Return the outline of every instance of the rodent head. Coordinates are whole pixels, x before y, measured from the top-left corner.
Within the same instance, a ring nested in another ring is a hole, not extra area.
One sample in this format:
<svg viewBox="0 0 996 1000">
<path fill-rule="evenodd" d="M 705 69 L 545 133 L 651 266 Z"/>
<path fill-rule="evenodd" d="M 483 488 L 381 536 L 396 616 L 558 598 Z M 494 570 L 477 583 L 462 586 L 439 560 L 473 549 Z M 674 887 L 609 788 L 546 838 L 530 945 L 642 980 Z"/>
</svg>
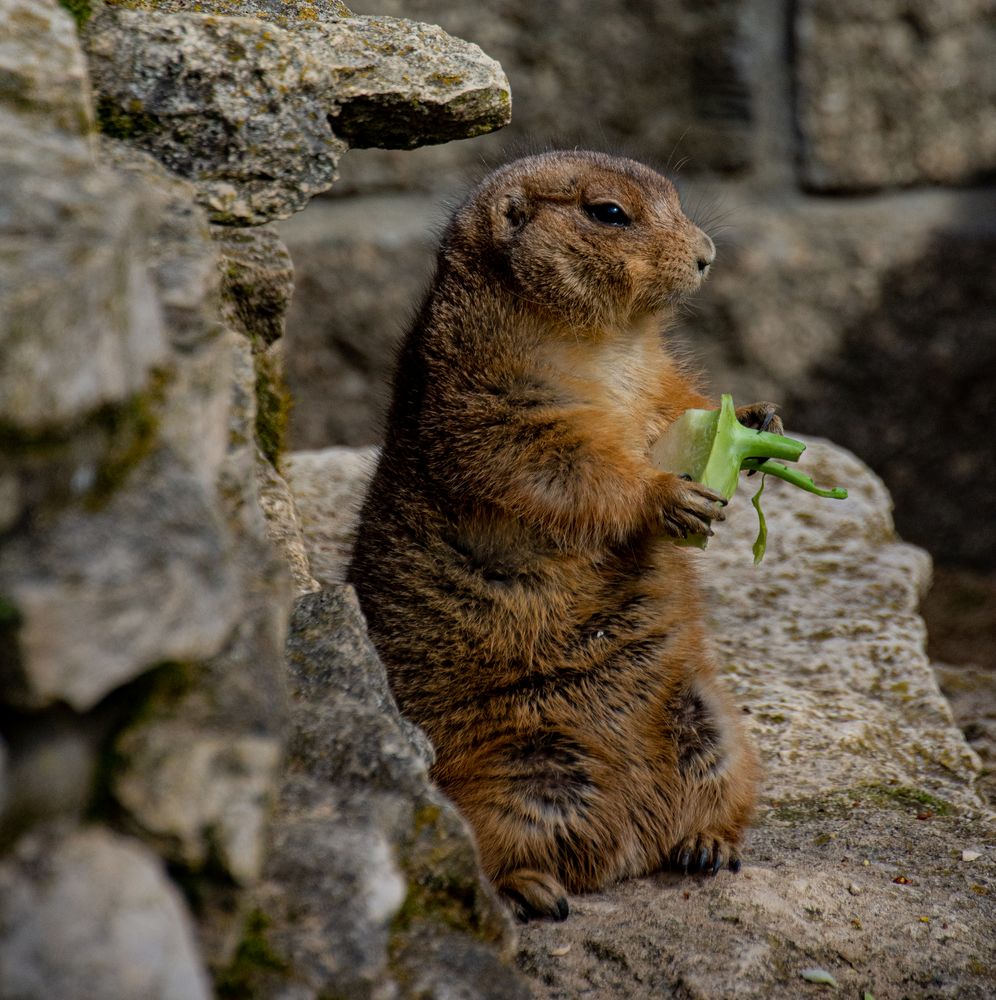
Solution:
<svg viewBox="0 0 996 1000">
<path fill-rule="evenodd" d="M 517 160 L 490 174 L 457 212 L 450 227 L 445 251 L 463 258 L 465 266 L 498 270 L 516 295 L 548 310 L 553 317 L 574 329 L 629 325 L 638 319 L 660 313 L 702 284 L 716 253 L 711 239 L 683 214 L 675 187 L 666 178 L 636 161 L 585 151 L 547 153 Z"/>
</svg>

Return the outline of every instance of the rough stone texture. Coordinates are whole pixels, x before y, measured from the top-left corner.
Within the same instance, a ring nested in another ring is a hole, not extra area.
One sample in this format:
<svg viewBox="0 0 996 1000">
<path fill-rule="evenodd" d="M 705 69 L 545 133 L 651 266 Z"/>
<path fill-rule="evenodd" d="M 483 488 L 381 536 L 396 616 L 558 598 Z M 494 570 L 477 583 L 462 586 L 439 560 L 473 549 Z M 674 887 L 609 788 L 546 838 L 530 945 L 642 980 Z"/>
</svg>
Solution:
<svg viewBox="0 0 996 1000">
<path fill-rule="evenodd" d="M 99 829 L 86 829 L 67 834 L 54 829 L 29 835 L 0 864 L 0 966 L 3 970 L 3 995 L 10 1000 L 148 1000 L 208 1000 L 211 994 L 193 939 L 192 928 L 177 888 L 168 880 L 158 859 L 140 844 Z"/>
<path fill-rule="evenodd" d="M 531 978 L 535 1000 L 571 1000 L 581 997 L 636 1000 L 667 995 L 689 1000 L 799 998 L 820 995 L 899 1000 L 916 998 L 986 1000 L 993 995 L 996 868 L 993 831 L 959 817 L 916 818 L 930 810 L 910 799 L 889 807 L 824 798 L 802 810 L 764 813 L 747 841 L 750 855 L 739 875 L 706 880 L 668 875 L 624 883 L 610 892 L 572 898 L 572 915 L 563 925 L 530 925 L 522 930 L 519 964 Z M 813 967 L 827 970 L 841 987 L 835 990 L 805 982 L 800 973 Z M 961 860 L 965 850 L 981 854 L 974 862 Z"/>
<path fill-rule="evenodd" d="M 667 992 L 687 998 L 795 996 L 812 989 L 799 976 L 806 967 L 823 966 L 851 991 L 868 990 L 876 997 L 989 997 L 996 950 L 990 931 L 996 895 L 996 828 L 974 789 L 980 763 L 957 730 L 926 658 L 917 604 L 929 581 L 930 561 L 923 552 L 896 539 L 888 494 L 879 479 L 847 451 L 813 440 L 801 464 L 819 483 L 847 485 L 852 495 L 844 502 L 821 500 L 769 480 L 764 496 L 769 548 L 762 566 L 754 568 L 749 550 L 757 527 L 746 481 L 721 530 L 700 559 L 710 610 L 711 642 L 731 688 L 747 711 L 764 759 L 763 802 L 741 875 L 702 880 L 670 876 L 626 882 L 608 892 L 573 898 L 567 924 L 531 924 L 521 930 L 520 966 L 531 978 L 535 997 L 651 997 Z M 345 480 L 351 455 L 345 448 L 302 457 L 328 479 L 337 464 Z M 332 514 L 342 535 L 367 479 L 354 480 L 352 502 L 341 498 Z M 308 485 L 297 497 L 305 523 L 316 515 Z M 322 582 L 338 577 L 343 567 L 326 564 L 320 571 L 313 551 L 314 571 Z"/>
<path fill-rule="evenodd" d="M 992 56 L 996 40 L 996 13 L 990 0 L 963 0 L 938 6 L 928 0 L 880 0 L 871 6 L 861 0 L 802 0 L 794 18 L 796 86 L 804 184 L 820 190 L 847 191 L 924 182 L 963 182 L 996 169 L 996 69 Z"/>
<path fill-rule="evenodd" d="M 990 668 L 971 665 L 952 665 L 934 662 L 934 668 L 942 691 L 949 700 L 955 720 L 964 733 L 969 744 L 980 757 L 982 768 L 978 785 L 980 794 L 992 808 L 996 807 L 996 673 Z"/>
<path fill-rule="evenodd" d="M 320 586 L 311 573 L 310 564 L 299 515 L 293 496 L 286 481 L 267 461 L 257 464 L 257 475 L 259 482 L 259 501 L 266 518 L 269 537 L 277 548 L 290 571 L 296 591 L 300 594 L 319 590 Z"/>
<path fill-rule="evenodd" d="M 387 686 L 385 673 L 369 641 L 353 588 L 342 586 L 299 598 L 291 624 L 288 651 L 292 690 L 292 728 L 281 800 L 274 820 L 266 880 L 255 897 L 271 928 L 265 939 L 285 968 L 253 969 L 242 988 L 262 988 L 263 995 L 311 998 L 319 996 L 525 998 L 529 991 L 499 956 L 513 944 L 509 919 L 479 872 L 472 839 L 454 807 L 431 786 L 427 779 L 424 736 L 400 719 Z"/>
<path fill-rule="evenodd" d="M 288 251 L 278 234 L 269 227 L 240 228 L 212 225 L 211 234 L 222 256 L 223 295 L 226 320 L 260 349 L 276 342 L 284 335 L 285 315 L 295 285 L 295 270 Z"/>
<path fill-rule="evenodd" d="M 352 544 L 352 531 L 360 504 L 356 483 L 365 481 L 372 473 L 376 462 L 377 453 L 375 448 L 355 449 L 340 447 L 308 452 L 293 452 L 287 458 L 287 477 L 300 517 L 301 528 L 312 573 L 323 586 L 342 580 Z"/>
<path fill-rule="evenodd" d="M 158 304 L 146 271 L 145 247 L 155 224 L 155 212 L 109 170 L 95 168 L 91 148 L 83 138 L 40 127 L 30 114 L 16 113 L 0 107 L 0 129 L 5 138 L 0 155 L 0 186 L 6 197 L 0 220 L 0 423 L 13 434 L 37 435 L 83 418 L 100 406 L 118 404 L 145 386 L 151 367 L 164 361 L 166 350 Z M 75 331 L 71 339 L 63 335 L 68 325 Z"/>
<path fill-rule="evenodd" d="M 274 23 L 281 27 L 306 27 L 311 24 L 352 16 L 350 10 L 339 0 L 197 0 L 197 12 L 240 17 L 251 17 Z M 110 2 L 135 8 L 181 13 L 191 10 L 188 0 L 110 0 Z"/>
<path fill-rule="evenodd" d="M 23 707 L 40 707 L 60 699 L 82 711 L 159 661 L 208 657 L 221 647 L 238 611 L 227 556 L 230 542 L 213 485 L 223 453 L 229 380 L 216 343 L 219 332 L 217 264 L 203 215 L 190 201 L 191 189 L 149 158 L 108 144 L 102 151 L 119 172 L 92 165 L 87 173 L 52 176 L 48 224 L 36 220 L 26 231 L 45 253 L 63 254 L 57 285 L 33 284 L 27 269 L 10 285 L 17 296 L 32 288 L 48 297 L 35 301 L 52 316 L 49 323 L 22 329 L 19 344 L 36 363 L 18 370 L 11 445 L 4 460 L 19 484 L 22 501 L 45 513 L 4 546 L 0 587 L 17 610 L 17 654 L 3 657 L 9 693 Z M 132 207 L 121 219 L 121 246 L 93 224 L 115 214 L 121 204 Z M 67 260 L 86 261 L 88 255 L 100 262 L 113 281 L 68 266 Z M 61 162 L 47 159 L 44 141 L 17 148 L 57 171 Z M 77 299 L 61 268 L 95 285 Z M 48 390 L 59 394 L 62 408 L 44 408 Z M 37 420 L 63 420 L 40 436 Z M 119 316 L 130 317 L 123 333 L 115 321 Z"/>
<path fill-rule="evenodd" d="M 76 39 L 76 26 L 70 14 L 55 0 L 0 0 L 0 24 L 4 25 L 0 38 L 0 104 L 12 106 L 20 113 L 37 116 L 35 123 L 47 129 L 53 128 L 75 135 L 86 136 L 93 128 L 94 121 L 86 63 Z"/>
<path fill-rule="evenodd" d="M 216 223 L 254 224 L 291 215 L 333 182 L 338 159 L 349 146 L 373 145 L 405 148 L 487 132 L 508 122 L 510 107 L 508 85 L 499 66 L 475 46 L 450 37 L 436 27 L 388 18 L 345 18 L 286 28 L 252 18 L 105 7 L 88 23 L 86 39 L 102 130 L 151 151 L 177 174 L 196 180 L 201 200 Z"/>
<path fill-rule="evenodd" d="M 0 586 L 19 609 L 19 672 L 7 678 L 7 697 L 26 707 L 41 707 L 59 699 L 85 712 L 114 688 L 164 659 L 199 659 L 219 649 L 234 619 L 232 580 L 226 561 L 226 544 L 218 513 L 196 479 L 165 449 L 150 458 L 129 477 L 129 489 L 118 492 L 98 510 L 68 509 L 43 532 L 22 533 L 5 546 Z"/>
<path fill-rule="evenodd" d="M 981 806 L 973 785 L 980 765 L 953 724 L 950 707 L 940 693 L 925 653 L 925 631 L 916 609 L 931 580 L 928 554 L 895 538 L 890 498 L 882 482 L 853 456 L 824 442 L 811 441 L 800 465 L 820 484 L 847 486 L 847 501 L 822 500 L 769 480 L 763 503 L 768 521 L 768 553 L 756 569 L 748 556 L 757 521 L 747 498 L 754 487 L 748 481 L 717 543 L 704 552 L 702 575 L 707 588 L 713 643 L 720 663 L 730 671 L 737 697 L 751 708 L 752 727 L 765 753 L 765 798 L 780 803 L 862 788 L 911 787 L 970 810 Z"/>
<path fill-rule="evenodd" d="M 480 138 L 448 148 L 418 150 L 411 156 L 366 152 L 344 160 L 337 191 L 397 188 L 450 191 L 465 184 L 468 173 L 480 174 L 482 162 L 495 165 L 520 152 L 550 147 L 590 146 L 616 152 L 625 151 L 661 165 L 687 159 L 689 172 L 741 172 L 754 165 L 766 108 L 756 106 L 757 70 L 747 38 L 779 37 L 784 25 L 767 26 L 764 5 L 735 0 L 717 0 L 707 5 L 686 0 L 665 4 L 636 4 L 622 0 L 582 6 L 573 0 L 557 0 L 543 4 L 520 0 L 481 6 L 437 0 L 363 0 L 351 6 L 360 13 L 401 15 L 440 25 L 448 32 L 476 43 L 501 63 L 510 80 L 515 103 L 512 126 L 493 137 Z"/>
<path fill-rule="evenodd" d="M 296 285 L 288 315 L 287 380 L 295 401 L 290 424 L 290 444 L 295 449 L 322 447 L 330 443 L 356 445 L 378 440 L 397 343 L 428 282 L 434 258 L 435 231 L 444 220 L 441 208 L 425 198 L 398 196 L 349 200 L 323 200 L 278 227 L 295 263 Z"/>
</svg>

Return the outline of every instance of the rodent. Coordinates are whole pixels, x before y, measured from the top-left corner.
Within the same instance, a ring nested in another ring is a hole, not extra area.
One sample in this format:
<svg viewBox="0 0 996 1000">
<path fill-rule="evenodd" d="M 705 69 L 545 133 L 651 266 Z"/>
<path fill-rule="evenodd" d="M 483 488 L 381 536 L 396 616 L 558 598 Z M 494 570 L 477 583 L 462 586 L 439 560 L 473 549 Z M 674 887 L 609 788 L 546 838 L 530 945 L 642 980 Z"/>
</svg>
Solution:
<svg viewBox="0 0 996 1000">
<path fill-rule="evenodd" d="M 667 349 L 661 329 L 682 299 L 700 286 L 714 259 L 713 241 L 684 215 L 672 183 L 641 163 L 593 152 L 551 152 L 514 161 L 488 175 L 454 214 L 443 237 L 430 289 L 400 349 L 383 449 L 361 513 L 349 572 L 401 711 L 424 728 L 437 750 L 432 776 L 471 823 L 486 873 L 519 918 L 567 916 L 566 895 L 667 868 L 711 874 L 740 867 L 738 844 L 754 809 L 759 770 L 757 754 L 704 646 L 703 613 L 692 551 L 672 544 L 673 537 L 705 530 L 722 515 L 718 494 L 649 465 L 648 448 L 685 408 L 713 406 Z M 781 426 L 769 403 L 737 411 L 742 422 Z"/>
</svg>

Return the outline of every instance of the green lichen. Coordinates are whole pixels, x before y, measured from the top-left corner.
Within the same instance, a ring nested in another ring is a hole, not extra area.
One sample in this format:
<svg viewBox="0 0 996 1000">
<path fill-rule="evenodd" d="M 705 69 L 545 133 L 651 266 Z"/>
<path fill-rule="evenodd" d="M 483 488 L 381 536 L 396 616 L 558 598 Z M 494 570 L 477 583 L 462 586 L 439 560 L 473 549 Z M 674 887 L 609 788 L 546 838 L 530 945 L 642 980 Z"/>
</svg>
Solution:
<svg viewBox="0 0 996 1000">
<path fill-rule="evenodd" d="M 103 96 L 96 103 L 96 119 L 99 130 L 110 137 L 121 140 L 131 140 L 157 129 L 159 125 L 159 119 L 145 111 L 139 102 L 133 101 L 128 109 L 122 108 L 111 97 Z"/>
<path fill-rule="evenodd" d="M 159 424 L 159 410 L 164 398 L 169 379 L 164 372 L 154 372 L 145 389 L 120 405 L 102 407 L 93 417 L 94 423 L 105 434 L 109 447 L 95 473 L 94 481 L 85 501 L 87 508 L 93 510 L 102 507 L 126 480 L 129 474 L 154 448 L 157 440 Z"/>
<path fill-rule="evenodd" d="M 292 401 L 278 365 L 271 356 L 264 352 L 254 353 L 254 364 L 256 376 L 255 387 L 257 408 L 256 412 L 255 433 L 258 446 L 269 462 L 279 471 L 285 444 L 287 427 Z"/>
<path fill-rule="evenodd" d="M 860 800 L 870 802 L 881 807 L 920 811 L 925 808 L 940 816 L 949 815 L 952 811 L 952 806 L 945 801 L 923 790 L 901 785 L 875 784 L 864 784 L 855 789 L 855 797 Z"/>
<path fill-rule="evenodd" d="M 470 855 L 464 856 L 461 845 L 454 843 L 454 830 L 450 829 L 446 814 L 437 804 L 424 802 L 414 810 L 411 841 L 399 860 L 407 878 L 407 895 L 389 927 L 390 938 L 389 954 L 393 962 L 404 948 L 410 930 L 420 924 L 443 926 L 491 945 L 503 935 L 503 924 L 495 918 L 489 899 L 483 892 L 477 867 Z"/>
<path fill-rule="evenodd" d="M 92 510 L 101 507 L 126 479 L 128 475 L 155 447 L 159 422 L 158 413 L 171 377 L 166 371 L 154 371 L 143 389 L 121 402 L 103 404 L 77 423 L 27 430 L 11 423 L 0 421 L 0 451 L 9 461 L 23 469 L 45 466 L 50 470 L 65 470 L 65 478 L 77 463 L 78 452 L 99 455 L 91 483 L 82 499 L 85 507 Z M 64 503 L 76 499 L 64 485 L 58 503 Z"/>
<path fill-rule="evenodd" d="M 231 962 L 216 974 L 215 981 L 216 994 L 219 1000 L 252 1000 L 269 994 L 263 989 L 263 982 L 274 975 L 285 977 L 291 968 L 286 959 L 274 950 L 268 939 L 267 934 L 272 924 L 271 918 L 261 910 L 255 909 L 248 914 L 244 924 L 242 937 Z"/>
<path fill-rule="evenodd" d="M 93 14 L 93 6 L 90 0 L 60 0 L 61 5 L 73 16 L 77 24 L 78 29 L 82 29 Z"/>
<path fill-rule="evenodd" d="M 879 783 L 863 783 L 852 788 L 820 796 L 782 802 L 761 813 L 758 819 L 760 826 L 770 822 L 802 825 L 816 820 L 839 819 L 851 814 L 856 807 L 872 807 L 921 813 L 927 810 L 938 816 L 950 815 L 953 811 L 951 804 L 926 791 L 908 786 Z"/>
</svg>

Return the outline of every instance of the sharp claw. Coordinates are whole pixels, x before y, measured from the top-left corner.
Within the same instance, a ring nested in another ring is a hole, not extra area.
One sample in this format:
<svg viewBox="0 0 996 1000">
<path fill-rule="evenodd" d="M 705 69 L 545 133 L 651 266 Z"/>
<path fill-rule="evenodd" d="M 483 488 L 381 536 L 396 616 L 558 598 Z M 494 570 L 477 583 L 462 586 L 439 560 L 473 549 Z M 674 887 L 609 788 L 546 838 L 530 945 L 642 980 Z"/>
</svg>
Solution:
<svg viewBox="0 0 996 1000">
<path fill-rule="evenodd" d="M 553 918 L 558 921 L 564 921 L 569 914 L 569 906 L 565 897 L 560 897 L 556 902 L 556 913 Z"/>
<path fill-rule="evenodd" d="M 689 874 L 689 868 L 691 861 L 691 852 L 688 849 L 679 856 L 678 865 L 683 871 L 685 875 Z"/>
<path fill-rule="evenodd" d="M 722 865 L 723 858 L 721 852 L 717 852 L 712 866 L 711 873 L 712 876 L 716 876 Z"/>
<path fill-rule="evenodd" d="M 738 857 L 734 857 L 730 859 L 728 866 L 730 871 L 736 873 L 740 871 L 741 867 L 741 859 Z"/>
<path fill-rule="evenodd" d="M 704 872 L 708 866 L 710 854 L 707 848 L 702 848 L 697 859 L 697 865 L 695 869 L 696 872 Z"/>
</svg>

